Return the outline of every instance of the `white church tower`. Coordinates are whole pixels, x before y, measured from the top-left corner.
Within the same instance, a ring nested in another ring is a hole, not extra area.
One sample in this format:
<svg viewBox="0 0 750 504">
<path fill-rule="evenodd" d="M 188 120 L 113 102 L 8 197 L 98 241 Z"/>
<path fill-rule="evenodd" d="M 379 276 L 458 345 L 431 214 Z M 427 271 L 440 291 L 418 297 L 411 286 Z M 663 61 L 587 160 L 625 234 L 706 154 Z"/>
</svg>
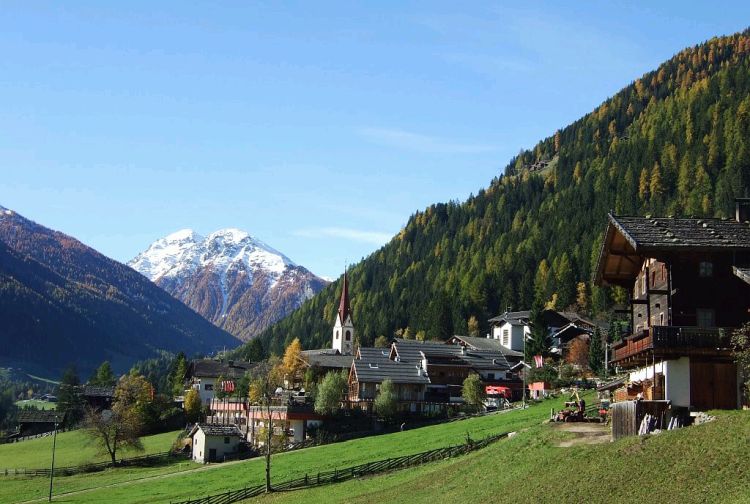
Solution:
<svg viewBox="0 0 750 504">
<path fill-rule="evenodd" d="M 352 355 L 354 342 L 354 329 L 349 299 L 348 286 L 348 276 L 345 270 L 341 299 L 335 323 L 333 329 L 333 333 L 332 348 L 339 351 L 342 355 Z"/>
</svg>

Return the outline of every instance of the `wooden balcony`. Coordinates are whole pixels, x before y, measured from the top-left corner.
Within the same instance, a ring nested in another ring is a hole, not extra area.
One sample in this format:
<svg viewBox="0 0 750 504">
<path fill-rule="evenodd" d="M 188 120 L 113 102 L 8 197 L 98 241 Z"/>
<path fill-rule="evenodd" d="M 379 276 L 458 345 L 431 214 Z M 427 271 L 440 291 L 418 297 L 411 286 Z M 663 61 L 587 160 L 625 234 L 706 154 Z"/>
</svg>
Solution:
<svg viewBox="0 0 750 504">
<path fill-rule="evenodd" d="M 726 328 L 708 328 L 677 326 L 654 326 L 627 337 L 622 341 L 614 345 L 611 362 L 624 366 L 648 364 L 650 358 L 678 357 L 685 355 L 709 355 L 726 354 L 730 352 L 730 340 L 732 329 Z"/>
</svg>

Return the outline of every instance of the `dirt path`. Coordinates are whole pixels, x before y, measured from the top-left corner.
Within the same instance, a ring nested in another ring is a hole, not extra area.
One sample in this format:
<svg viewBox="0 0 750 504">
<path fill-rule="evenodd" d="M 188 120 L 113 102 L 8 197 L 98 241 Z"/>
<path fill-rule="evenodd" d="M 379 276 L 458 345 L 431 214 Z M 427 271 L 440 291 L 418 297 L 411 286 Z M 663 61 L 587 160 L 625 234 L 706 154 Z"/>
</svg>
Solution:
<svg viewBox="0 0 750 504">
<path fill-rule="evenodd" d="M 577 437 L 561 442 L 556 446 L 566 448 L 584 444 L 597 444 L 611 442 L 611 435 L 610 428 L 606 425 L 595 423 L 580 423 L 570 422 L 568 423 L 560 423 L 554 424 L 554 428 L 559 431 L 572 433 Z"/>
</svg>

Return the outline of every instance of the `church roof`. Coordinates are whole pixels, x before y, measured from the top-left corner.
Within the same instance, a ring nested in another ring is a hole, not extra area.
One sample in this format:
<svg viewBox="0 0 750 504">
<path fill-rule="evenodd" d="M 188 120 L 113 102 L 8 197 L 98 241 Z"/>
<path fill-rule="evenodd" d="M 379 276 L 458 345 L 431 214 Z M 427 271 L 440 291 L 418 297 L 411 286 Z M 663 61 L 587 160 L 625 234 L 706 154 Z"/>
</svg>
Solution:
<svg viewBox="0 0 750 504">
<path fill-rule="evenodd" d="M 339 317 L 343 324 L 347 317 L 352 315 L 350 304 L 348 288 L 348 275 L 346 271 L 343 280 L 342 293 L 339 307 L 338 311 Z"/>
</svg>

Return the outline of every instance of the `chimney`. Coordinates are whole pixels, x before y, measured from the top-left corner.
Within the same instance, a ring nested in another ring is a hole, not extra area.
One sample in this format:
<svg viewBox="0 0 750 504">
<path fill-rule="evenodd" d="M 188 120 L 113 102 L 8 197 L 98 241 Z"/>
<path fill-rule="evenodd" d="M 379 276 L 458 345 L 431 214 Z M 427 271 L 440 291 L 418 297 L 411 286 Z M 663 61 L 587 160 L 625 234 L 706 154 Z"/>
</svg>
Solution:
<svg viewBox="0 0 750 504">
<path fill-rule="evenodd" d="M 750 198 L 735 198 L 736 213 L 735 217 L 738 222 L 745 222 L 750 221 Z"/>
</svg>

